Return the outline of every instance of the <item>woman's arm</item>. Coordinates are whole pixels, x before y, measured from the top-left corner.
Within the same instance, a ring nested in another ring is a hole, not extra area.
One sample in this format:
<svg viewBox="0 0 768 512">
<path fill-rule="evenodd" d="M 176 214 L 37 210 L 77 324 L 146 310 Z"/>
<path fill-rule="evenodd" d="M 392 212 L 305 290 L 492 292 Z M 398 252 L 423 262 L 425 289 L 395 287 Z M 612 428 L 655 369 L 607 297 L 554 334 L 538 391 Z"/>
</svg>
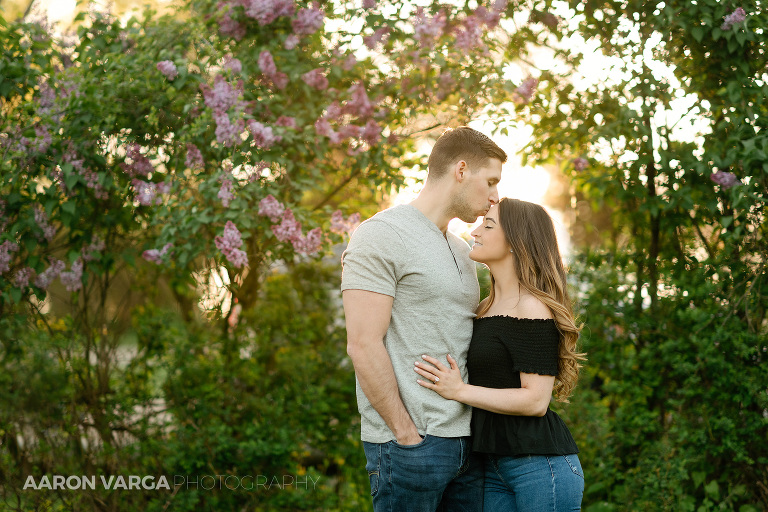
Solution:
<svg viewBox="0 0 768 512">
<path fill-rule="evenodd" d="M 414 370 L 427 379 L 416 381 L 422 386 L 433 390 L 445 398 L 457 401 L 478 408 L 501 414 L 525 416 L 544 416 L 548 408 L 554 384 L 555 377 L 520 372 L 521 388 L 496 389 L 470 385 L 463 382 L 457 362 L 448 354 L 447 358 L 451 368 L 446 367 L 436 359 L 425 355 L 423 359 L 430 364 L 416 361 Z"/>
</svg>

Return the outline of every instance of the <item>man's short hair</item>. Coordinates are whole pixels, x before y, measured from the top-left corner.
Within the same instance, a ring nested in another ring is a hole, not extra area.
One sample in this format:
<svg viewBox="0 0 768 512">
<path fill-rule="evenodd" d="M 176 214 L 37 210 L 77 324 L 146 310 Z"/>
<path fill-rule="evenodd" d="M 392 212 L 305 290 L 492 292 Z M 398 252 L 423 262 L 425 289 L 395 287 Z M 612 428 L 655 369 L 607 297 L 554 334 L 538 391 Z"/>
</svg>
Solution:
<svg viewBox="0 0 768 512">
<path fill-rule="evenodd" d="M 430 177 L 439 178 L 443 177 L 451 166 L 460 160 L 464 160 L 472 170 L 487 164 L 489 159 L 494 158 L 500 160 L 503 164 L 507 159 L 507 154 L 487 136 L 478 131 L 466 126 L 446 130 L 437 140 L 428 159 L 428 173 Z"/>
</svg>

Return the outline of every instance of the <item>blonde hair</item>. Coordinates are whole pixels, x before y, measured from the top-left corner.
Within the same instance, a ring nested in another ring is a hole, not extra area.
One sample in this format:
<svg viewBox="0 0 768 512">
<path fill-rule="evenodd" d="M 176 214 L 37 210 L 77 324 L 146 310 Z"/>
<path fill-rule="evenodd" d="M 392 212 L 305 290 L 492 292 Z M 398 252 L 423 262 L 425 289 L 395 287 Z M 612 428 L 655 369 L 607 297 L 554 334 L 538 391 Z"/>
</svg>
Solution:
<svg viewBox="0 0 768 512">
<path fill-rule="evenodd" d="M 578 362 L 586 360 L 585 354 L 577 352 L 577 343 L 581 326 L 577 325 L 567 290 L 566 273 L 562 262 L 552 219 L 541 205 L 515 199 L 503 198 L 498 204 L 499 222 L 515 256 L 515 265 L 521 288 L 536 297 L 551 310 L 560 335 L 558 373 L 555 383 L 554 392 L 556 400 L 567 403 L 578 379 L 579 370 L 583 366 Z M 494 279 L 491 275 L 490 295 L 477 316 L 482 316 L 491 306 L 494 300 Z"/>
</svg>

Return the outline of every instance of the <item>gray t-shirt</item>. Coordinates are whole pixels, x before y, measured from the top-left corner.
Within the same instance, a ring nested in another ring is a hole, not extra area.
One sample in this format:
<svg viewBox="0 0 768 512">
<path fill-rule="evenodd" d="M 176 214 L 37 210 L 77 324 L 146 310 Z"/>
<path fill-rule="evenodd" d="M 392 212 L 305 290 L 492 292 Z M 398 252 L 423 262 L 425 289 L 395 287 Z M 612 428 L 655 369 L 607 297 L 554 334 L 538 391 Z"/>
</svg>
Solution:
<svg viewBox="0 0 768 512">
<path fill-rule="evenodd" d="M 448 366 L 446 354 L 455 357 L 467 382 L 466 360 L 479 294 L 475 263 L 468 256 L 470 248 L 466 241 L 449 232 L 445 235 L 413 205 L 400 205 L 381 212 L 359 225 L 342 256 L 342 290 L 358 289 L 394 296 L 390 325 L 383 340 L 393 365 L 401 398 L 420 434 L 447 437 L 466 436 L 470 434 L 471 407 L 458 402 L 444 399 L 433 391 L 422 387 L 416 381 L 419 377 L 413 369 L 422 354 L 432 355 Z M 361 440 L 380 444 L 395 439 L 394 435 L 363 393 L 358 380 L 357 385 L 358 407 L 362 418 Z"/>
</svg>

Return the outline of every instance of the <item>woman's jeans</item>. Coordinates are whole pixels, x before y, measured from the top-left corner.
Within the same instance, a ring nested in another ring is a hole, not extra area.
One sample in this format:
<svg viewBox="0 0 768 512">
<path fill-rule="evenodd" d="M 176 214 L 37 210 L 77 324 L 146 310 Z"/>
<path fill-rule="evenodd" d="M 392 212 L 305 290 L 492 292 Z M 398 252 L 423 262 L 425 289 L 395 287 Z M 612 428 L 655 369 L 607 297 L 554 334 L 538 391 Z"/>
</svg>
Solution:
<svg viewBox="0 0 768 512">
<path fill-rule="evenodd" d="M 403 446 L 394 441 L 383 443 L 363 443 L 367 461 L 366 468 L 370 479 L 374 512 L 479 512 L 483 510 L 483 468 L 480 456 L 471 452 L 471 444 L 468 437 L 446 438 L 427 435 L 416 445 Z"/>
<path fill-rule="evenodd" d="M 584 477 L 578 456 L 575 454 L 562 456 L 542 456 L 500 457 L 484 454 L 485 475 L 484 512 L 512 511 L 523 512 L 560 512 L 580 510 L 584 487 Z"/>
</svg>

